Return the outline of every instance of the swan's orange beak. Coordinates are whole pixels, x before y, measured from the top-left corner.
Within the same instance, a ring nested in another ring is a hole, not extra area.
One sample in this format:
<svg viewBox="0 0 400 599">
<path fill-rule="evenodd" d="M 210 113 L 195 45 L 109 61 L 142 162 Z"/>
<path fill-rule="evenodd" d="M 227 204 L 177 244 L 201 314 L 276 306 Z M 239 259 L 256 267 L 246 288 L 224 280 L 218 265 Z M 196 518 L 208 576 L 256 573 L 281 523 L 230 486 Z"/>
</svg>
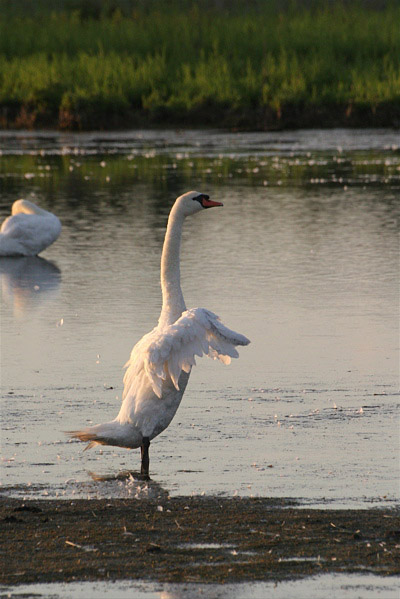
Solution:
<svg viewBox="0 0 400 599">
<path fill-rule="evenodd" d="M 207 198 L 203 197 L 201 201 L 202 206 L 205 208 L 207 208 L 219 206 L 223 206 L 223 203 L 214 201 Z"/>
</svg>

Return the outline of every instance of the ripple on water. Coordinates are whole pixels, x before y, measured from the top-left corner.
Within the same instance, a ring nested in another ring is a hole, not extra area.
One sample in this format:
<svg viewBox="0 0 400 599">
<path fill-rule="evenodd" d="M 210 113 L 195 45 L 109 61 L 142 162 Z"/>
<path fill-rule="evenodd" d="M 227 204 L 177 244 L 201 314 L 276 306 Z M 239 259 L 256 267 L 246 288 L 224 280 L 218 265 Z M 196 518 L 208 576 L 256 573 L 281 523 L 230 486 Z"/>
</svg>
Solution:
<svg viewBox="0 0 400 599">
<path fill-rule="evenodd" d="M 360 505 L 390 501 L 398 495 L 393 447 L 397 444 L 397 364 L 394 351 L 397 341 L 392 317 L 398 306 L 398 201 L 400 156 L 396 131 L 338 130 L 235 134 L 212 131 L 141 131 L 83 134 L 51 132 L 0 132 L 0 175 L 8 179 L 0 203 L 1 215 L 7 215 L 16 191 L 47 205 L 61 217 L 64 232 L 40 260 L 1 263 L 2 331 L 8 350 L 2 354 L 2 381 L 5 392 L 2 404 L 2 441 L 5 493 L 49 497 L 141 497 L 153 491 L 128 480 L 91 480 L 90 471 L 107 478 L 112 473 L 139 467 L 139 452 L 108 448 L 83 452 L 80 444 L 68 441 L 63 432 L 116 417 L 121 399 L 122 369 L 135 341 L 154 326 L 160 310 L 159 259 L 169 205 L 188 185 L 203 188 L 225 203 L 225 209 L 187 224 L 183 240 L 182 279 L 187 305 L 201 305 L 216 311 L 225 323 L 247 335 L 253 341 L 228 368 L 200 359 L 177 415 L 166 432 L 151 443 L 151 472 L 160 489 L 154 493 L 246 495 L 301 498 L 302 502 Z"/>
</svg>

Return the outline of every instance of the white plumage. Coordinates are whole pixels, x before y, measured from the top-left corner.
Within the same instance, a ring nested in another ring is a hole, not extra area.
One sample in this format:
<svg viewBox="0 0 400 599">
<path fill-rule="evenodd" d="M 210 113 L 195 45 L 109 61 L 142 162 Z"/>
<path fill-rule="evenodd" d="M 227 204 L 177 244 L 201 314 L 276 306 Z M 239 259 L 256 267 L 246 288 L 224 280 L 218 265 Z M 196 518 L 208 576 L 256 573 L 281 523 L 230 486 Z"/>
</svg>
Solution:
<svg viewBox="0 0 400 599">
<path fill-rule="evenodd" d="M 61 230 L 61 223 L 57 216 L 39 207 L 35 204 L 27 200 L 21 199 L 13 202 L 11 216 L 7 217 L 3 223 L 0 230 L 0 256 L 33 256 L 38 254 L 54 242 L 60 234 Z"/>
<path fill-rule="evenodd" d="M 221 204 L 210 200 L 207 195 L 196 192 L 188 192 L 177 199 L 170 213 L 161 259 L 161 283 L 163 298 L 163 305 L 158 325 L 135 345 L 126 365 L 127 369 L 124 378 L 123 400 L 119 414 L 113 421 L 70 433 L 72 437 L 89 442 L 88 448 L 96 444 L 114 445 L 130 448 L 142 447 L 142 475 L 148 478 L 148 448 L 151 440 L 168 426 L 176 412 L 189 379 L 192 366 L 196 364 L 195 357 L 206 355 L 229 365 L 231 358 L 238 358 L 237 345 L 246 345 L 250 342 L 246 337 L 227 328 L 215 314 L 203 308 L 186 309 L 180 285 L 180 247 L 182 228 L 185 217 Z"/>
<path fill-rule="evenodd" d="M 126 364 L 127 370 L 125 374 L 123 398 L 133 396 L 136 377 L 141 370 L 145 371 L 153 391 L 157 397 L 162 398 L 162 384 L 169 376 L 175 387 L 179 392 L 178 380 L 182 371 L 190 373 L 191 367 L 196 364 L 195 356 L 201 357 L 205 354 L 226 364 L 230 364 L 231 359 L 239 356 L 234 345 L 247 345 L 249 341 L 244 336 L 234 332 L 223 325 L 217 315 L 205 309 L 196 308 L 185 311 L 176 322 L 162 329 L 158 327 L 148 334 L 133 348 L 130 359 Z"/>
</svg>

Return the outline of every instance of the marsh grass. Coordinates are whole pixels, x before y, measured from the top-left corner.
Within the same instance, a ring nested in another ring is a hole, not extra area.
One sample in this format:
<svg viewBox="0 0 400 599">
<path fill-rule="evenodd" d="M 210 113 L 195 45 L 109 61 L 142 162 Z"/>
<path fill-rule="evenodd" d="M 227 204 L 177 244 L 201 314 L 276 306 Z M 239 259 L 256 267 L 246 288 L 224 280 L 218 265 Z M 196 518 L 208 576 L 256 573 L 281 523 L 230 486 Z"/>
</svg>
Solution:
<svg viewBox="0 0 400 599">
<path fill-rule="evenodd" d="M 283 12 L 269 8 L 266 3 L 230 12 L 199 4 L 151 4 L 145 8 L 140 3 L 127 14 L 117 7 L 114 11 L 84 18 L 79 10 L 42 11 L 32 16 L 12 12 L 0 18 L 0 106 L 3 116 L 3 126 L 13 123 L 19 125 L 51 123 L 68 128 L 108 127 L 114 125 L 149 123 L 209 124 L 266 127 L 274 123 L 293 124 L 313 114 L 319 119 L 340 114 L 345 119 L 355 113 L 370 117 L 383 113 L 393 119 L 400 118 L 400 8 L 396 2 L 379 11 L 354 4 L 301 8 L 294 6 Z"/>
</svg>

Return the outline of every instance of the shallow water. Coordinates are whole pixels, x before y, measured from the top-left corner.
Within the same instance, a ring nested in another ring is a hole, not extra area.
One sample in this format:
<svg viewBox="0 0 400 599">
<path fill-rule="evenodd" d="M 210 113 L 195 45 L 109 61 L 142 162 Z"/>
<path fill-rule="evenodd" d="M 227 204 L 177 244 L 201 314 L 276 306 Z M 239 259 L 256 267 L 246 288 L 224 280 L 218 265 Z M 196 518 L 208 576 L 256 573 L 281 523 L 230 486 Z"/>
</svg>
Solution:
<svg viewBox="0 0 400 599">
<path fill-rule="evenodd" d="M 398 445 L 398 230 L 400 175 L 399 136 L 394 131 L 336 131 L 230 134 L 208 131 L 75 134 L 0 132 L 0 219 L 5 218 L 13 201 L 24 196 L 57 213 L 64 227 L 59 240 L 38 258 L 0 259 L 2 299 L 1 317 L 2 433 L 2 489 L 16 496 L 144 497 L 152 493 L 250 495 L 298 497 L 304 505 L 362 506 L 390 504 L 398 499 L 397 473 Z M 134 343 L 156 324 L 160 310 L 159 263 L 168 210 L 176 196 L 190 189 L 203 191 L 224 204 L 224 208 L 202 214 L 185 222 L 182 258 L 182 285 L 188 307 L 203 306 L 217 313 L 225 324 L 249 337 L 252 342 L 228 368 L 207 359 L 198 360 L 179 410 L 170 427 L 151 444 L 151 471 L 155 484 L 148 486 L 131 481 L 93 481 L 88 472 L 105 475 L 139 467 L 139 452 L 107 447 L 82 453 L 83 444 L 68 441 L 62 432 L 111 419 L 118 413 L 122 389 L 123 366 Z"/>
<path fill-rule="evenodd" d="M 262 599 L 266 597 L 273 599 L 320 599 L 324 597 L 347 599 L 398 599 L 400 586 L 398 577 L 381 577 L 371 574 L 347 574 L 327 574 L 296 581 L 247 583 L 218 585 L 214 584 L 179 583 L 155 583 L 124 581 L 35 584 L 10 587 L 0 587 L 1 597 L 13 599 L 30 596 L 46 599 L 84 598 L 94 596 L 98 599 L 123 599 L 132 597 L 134 592 L 135 599 L 197 599 L 207 597 L 215 599 L 233 598 L 242 599 Z"/>
</svg>

